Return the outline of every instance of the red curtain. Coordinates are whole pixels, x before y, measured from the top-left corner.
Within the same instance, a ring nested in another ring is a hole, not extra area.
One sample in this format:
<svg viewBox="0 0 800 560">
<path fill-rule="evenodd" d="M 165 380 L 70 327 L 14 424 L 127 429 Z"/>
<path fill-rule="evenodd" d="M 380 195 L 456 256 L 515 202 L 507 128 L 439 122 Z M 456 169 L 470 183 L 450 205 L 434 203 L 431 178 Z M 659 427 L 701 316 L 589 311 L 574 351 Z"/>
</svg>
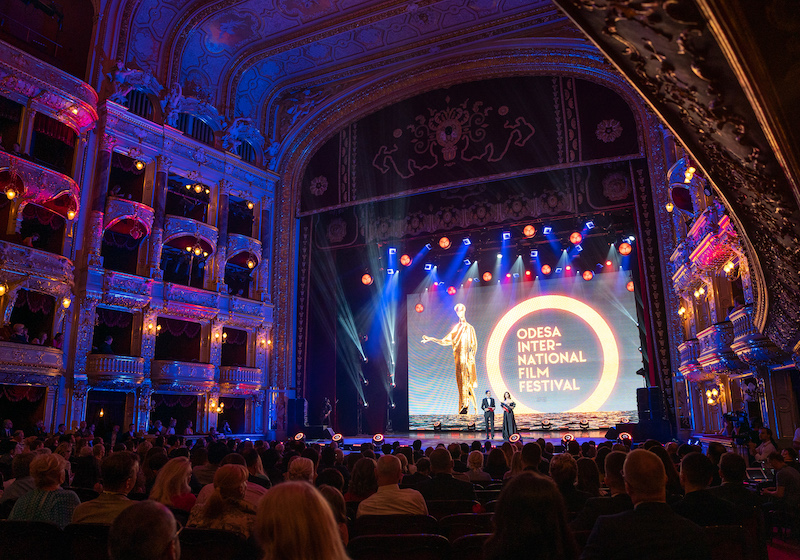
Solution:
<svg viewBox="0 0 800 560">
<path fill-rule="evenodd" d="M 41 224 L 49 226 L 52 230 L 57 230 L 64 226 L 65 221 L 63 217 L 43 207 L 33 204 L 28 204 L 24 206 L 23 217 L 27 219 L 31 219 L 35 220 Z"/>
<path fill-rule="evenodd" d="M 44 397 L 46 389 L 42 387 L 18 386 L 12 385 L 0 385 L 0 395 L 5 397 L 12 402 L 18 402 L 22 400 L 27 400 L 31 402 L 36 402 L 40 400 Z"/>
<path fill-rule="evenodd" d="M 228 344 L 239 345 L 243 345 L 247 343 L 247 332 L 242 330 L 234 329 L 223 329 L 227 336 L 224 342 Z"/>
<path fill-rule="evenodd" d="M 188 338 L 195 338 L 200 335 L 201 327 L 199 323 L 188 322 L 174 319 L 164 318 L 159 318 L 158 323 L 168 332 L 173 336 L 177 337 L 184 336 Z"/>
<path fill-rule="evenodd" d="M 75 147 L 75 143 L 76 133 L 68 126 L 41 113 L 37 113 L 34 120 L 34 130 L 37 132 L 58 140 L 73 148 Z"/>
<path fill-rule="evenodd" d="M 54 298 L 46 294 L 36 292 L 27 290 L 19 290 L 15 304 L 15 307 L 28 307 L 32 312 L 49 315 L 53 309 L 54 302 Z"/>
<path fill-rule="evenodd" d="M 97 318 L 99 323 L 111 327 L 127 328 L 132 323 L 132 314 L 107 308 L 97 307 Z"/>
<path fill-rule="evenodd" d="M 176 395 L 154 394 L 152 398 L 154 406 L 164 405 L 168 407 L 172 407 L 179 406 L 185 408 L 193 406 L 196 406 L 197 401 L 197 397 L 193 395 Z"/>
</svg>

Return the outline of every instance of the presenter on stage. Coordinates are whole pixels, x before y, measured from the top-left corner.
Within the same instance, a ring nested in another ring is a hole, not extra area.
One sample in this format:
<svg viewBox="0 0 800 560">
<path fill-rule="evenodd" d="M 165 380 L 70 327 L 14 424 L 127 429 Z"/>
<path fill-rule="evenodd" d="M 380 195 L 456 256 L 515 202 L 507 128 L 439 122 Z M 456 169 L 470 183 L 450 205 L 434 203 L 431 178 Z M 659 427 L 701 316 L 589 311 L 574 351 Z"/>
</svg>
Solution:
<svg viewBox="0 0 800 560">
<path fill-rule="evenodd" d="M 484 411 L 485 426 L 487 439 L 492 440 L 494 436 L 494 422 L 495 416 L 494 412 L 495 406 L 495 399 L 491 397 L 491 393 L 488 389 L 482 401 L 481 409 Z"/>
<path fill-rule="evenodd" d="M 511 394 L 505 391 L 501 405 L 504 411 L 503 418 L 502 435 L 504 440 L 508 441 L 511 435 L 518 432 L 515 420 L 514 411 L 516 404 L 511 398 Z"/>
<path fill-rule="evenodd" d="M 464 304 L 458 303 L 454 308 L 459 320 L 446 337 L 439 339 L 423 335 L 422 340 L 423 344 L 431 341 L 443 346 L 452 346 L 455 364 L 456 379 L 459 395 L 458 414 L 467 414 L 470 402 L 477 414 L 477 404 L 474 389 L 477 385 L 476 366 L 475 360 L 477 348 L 477 341 L 474 327 L 467 322 L 465 318 L 466 308 Z"/>
</svg>

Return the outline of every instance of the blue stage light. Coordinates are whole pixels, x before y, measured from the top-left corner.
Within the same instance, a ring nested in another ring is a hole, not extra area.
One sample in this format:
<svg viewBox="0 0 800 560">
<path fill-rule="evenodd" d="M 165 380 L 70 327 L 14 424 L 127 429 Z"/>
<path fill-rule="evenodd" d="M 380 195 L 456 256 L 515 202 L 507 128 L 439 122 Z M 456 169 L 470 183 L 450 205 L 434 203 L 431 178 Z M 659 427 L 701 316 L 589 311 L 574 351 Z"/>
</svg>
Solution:
<svg viewBox="0 0 800 560">
<path fill-rule="evenodd" d="M 561 273 L 562 271 L 562 267 L 557 267 L 555 270 L 556 273 Z"/>
<path fill-rule="evenodd" d="M 426 271 L 430 271 L 433 269 L 433 265 L 429 263 L 426 263 L 424 266 L 424 270 Z"/>
<path fill-rule="evenodd" d="M 398 250 L 394 247 L 390 247 L 388 251 L 388 254 L 391 255 L 395 255 L 397 251 Z"/>
<path fill-rule="evenodd" d="M 530 254 L 532 258 L 537 258 L 539 253 L 538 250 L 531 250 Z"/>
<path fill-rule="evenodd" d="M 463 261 L 466 266 L 470 266 L 471 264 L 471 263 L 470 259 L 466 259 Z"/>
<path fill-rule="evenodd" d="M 429 243 L 428 242 L 425 246 L 426 249 L 428 250 L 432 250 L 432 245 Z"/>
<path fill-rule="evenodd" d="M 463 238 L 462 243 L 467 246 L 471 245 L 471 240 L 468 238 Z"/>
<path fill-rule="evenodd" d="M 511 236 L 511 233 L 508 231 L 504 231 L 502 234 L 502 239 L 505 240 L 510 240 Z"/>
<path fill-rule="evenodd" d="M 576 245 L 575 248 L 577 252 L 582 252 L 583 248 L 582 249 L 582 245 L 578 244 L 580 245 Z"/>
<path fill-rule="evenodd" d="M 513 272 L 513 278 L 519 278 L 520 274 L 515 272 L 514 274 Z"/>
<path fill-rule="evenodd" d="M 386 270 L 388 275 L 392 275 L 395 274 L 395 270 L 390 268 Z"/>
<path fill-rule="evenodd" d="M 595 226 L 594 222 L 592 221 L 587 221 L 585 225 L 586 229 L 590 230 L 594 228 Z"/>
<path fill-rule="evenodd" d="M 543 233 L 546 235 L 550 235 L 551 234 L 553 229 L 549 226 L 545 226 L 543 229 Z"/>
<path fill-rule="evenodd" d="M 502 253 L 498 253 L 497 256 L 498 259 L 502 259 Z"/>
</svg>

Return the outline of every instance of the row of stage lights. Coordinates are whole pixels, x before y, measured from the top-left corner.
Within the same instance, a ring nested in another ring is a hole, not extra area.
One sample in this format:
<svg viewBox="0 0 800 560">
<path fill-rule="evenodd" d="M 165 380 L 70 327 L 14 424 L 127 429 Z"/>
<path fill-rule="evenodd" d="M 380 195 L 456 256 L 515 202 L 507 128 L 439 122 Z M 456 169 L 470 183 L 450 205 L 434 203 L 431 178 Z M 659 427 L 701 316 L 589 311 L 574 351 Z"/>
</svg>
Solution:
<svg viewBox="0 0 800 560">
<path fill-rule="evenodd" d="M 628 444 L 629 445 L 633 440 L 631 434 L 627 432 L 618 433 L 617 441 Z M 340 433 L 335 433 L 331 438 L 331 442 L 341 446 L 345 444 L 344 436 Z M 377 433 L 373 435 L 372 442 L 375 445 L 382 445 L 385 441 L 385 436 L 381 433 Z M 575 437 L 571 434 L 564 434 L 561 439 L 561 445 L 566 447 L 569 442 L 574 441 Z M 510 434 L 509 441 L 515 443 L 522 440 L 522 436 L 518 433 Z M 305 432 L 298 432 L 292 437 L 296 441 L 304 441 L 306 437 Z M 442 425 L 440 421 L 435 421 L 433 424 L 434 432 L 442 432 Z M 468 431 L 472 432 L 477 431 L 474 421 L 469 424 Z"/>
</svg>

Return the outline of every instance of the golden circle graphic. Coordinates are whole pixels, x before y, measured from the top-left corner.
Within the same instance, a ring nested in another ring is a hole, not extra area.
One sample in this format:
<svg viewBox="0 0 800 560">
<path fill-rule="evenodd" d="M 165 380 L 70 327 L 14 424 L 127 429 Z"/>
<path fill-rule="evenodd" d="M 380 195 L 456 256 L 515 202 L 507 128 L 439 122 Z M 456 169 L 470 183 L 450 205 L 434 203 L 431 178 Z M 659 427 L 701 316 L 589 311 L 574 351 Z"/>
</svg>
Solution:
<svg viewBox="0 0 800 560">
<path fill-rule="evenodd" d="M 588 324 L 600 341 L 603 355 L 603 368 L 601 378 L 591 395 L 581 403 L 566 412 L 590 412 L 598 410 L 609 397 L 616 383 L 619 371 L 619 352 L 614 335 L 607 323 L 600 314 L 587 304 L 569 297 L 557 295 L 550 295 L 531 298 L 518 304 L 506 313 L 497 324 L 492 332 L 487 348 L 486 364 L 490 385 L 496 395 L 501 395 L 508 391 L 513 397 L 514 393 L 507 388 L 503 379 L 500 367 L 500 353 L 502 345 L 508 333 L 519 320 L 532 313 L 544 310 L 558 310 L 574 314 Z M 516 413 L 535 413 L 539 412 L 517 402 Z"/>
</svg>

